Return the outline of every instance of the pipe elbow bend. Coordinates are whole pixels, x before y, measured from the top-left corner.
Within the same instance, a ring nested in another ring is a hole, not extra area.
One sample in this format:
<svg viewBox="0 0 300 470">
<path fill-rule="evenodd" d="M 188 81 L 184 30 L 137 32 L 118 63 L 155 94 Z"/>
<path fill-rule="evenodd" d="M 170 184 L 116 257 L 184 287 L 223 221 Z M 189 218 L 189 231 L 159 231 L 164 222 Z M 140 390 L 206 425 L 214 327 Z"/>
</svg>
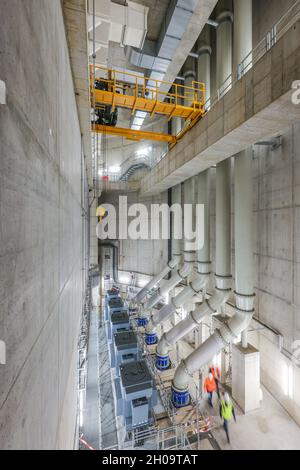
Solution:
<svg viewBox="0 0 300 470">
<path fill-rule="evenodd" d="M 161 356 L 165 356 L 168 355 L 171 349 L 171 345 L 168 342 L 165 335 L 164 333 L 160 340 L 157 347 L 157 354 Z"/>
<path fill-rule="evenodd" d="M 155 325 L 154 327 L 152 319 L 150 319 L 147 325 L 145 330 L 146 334 L 150 334 L 155 333 Z"/>
<path fill-rule="evenodd" d="M 175 389 L 180 390 L 186 390 L 188 387 L 189 379 L 189 375 L 186 369 L 186 365 L 183 359 L 180 364 L 177 368 L 174 376 L 172 384 Z"/>
</svg>

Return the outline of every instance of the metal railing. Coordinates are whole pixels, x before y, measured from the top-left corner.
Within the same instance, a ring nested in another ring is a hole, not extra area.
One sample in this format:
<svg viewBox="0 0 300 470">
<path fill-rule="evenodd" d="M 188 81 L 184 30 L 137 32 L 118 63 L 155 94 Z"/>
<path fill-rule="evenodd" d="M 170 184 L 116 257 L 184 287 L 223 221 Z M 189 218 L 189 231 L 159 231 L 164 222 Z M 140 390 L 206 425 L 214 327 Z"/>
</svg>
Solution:
<svg viewBox="0 0 300 470">
<path fill-rule="evenodd" d="M 297 0 L 277 22 L 260 42 L 249 53 L 238 66 L 236 70 L 233 71 L 220 86 L 215 95 L 209 98 L 204 105 L 205 110 L 208 111 L 221 99 L 229 92 L 233 85 L 241 79 L 283 36 L 300 18 L 300 0 Z"/>
<path fill-rule="evenodd" d="M 185 86 L 181 84 L 158 80 L 140 75 L 99 66 L 91 67 L 91 91 L 95 90 L 95 82 L 100 82 L 107 92 L 108 91 L 117 94 L 127 95 L 154 101 L 164 101 L 171 104 L 178 105 L 185 102 L 191 103 L 191 107 L 195 105 L 203 106 L 205 101 L 205 84 L 197 81 L 193 81 L 191 86 Z M 173 91 L 164 91 L 161 89 L 165 86 Z"/>
</svg>

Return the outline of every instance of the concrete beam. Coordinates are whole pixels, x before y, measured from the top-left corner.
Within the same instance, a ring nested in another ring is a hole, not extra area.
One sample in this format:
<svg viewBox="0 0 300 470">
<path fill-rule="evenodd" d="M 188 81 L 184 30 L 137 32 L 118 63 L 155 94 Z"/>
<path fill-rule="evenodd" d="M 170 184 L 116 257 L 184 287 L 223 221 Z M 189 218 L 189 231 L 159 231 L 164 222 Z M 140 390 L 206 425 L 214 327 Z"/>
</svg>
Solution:
<svg viewBox="0 0 300 470">
<path fill-rule="evenodd" d="M 181 68 L 183 67 L 188 55 L 191 51 L 199 37 L 199 36 L 217 3 L 217 0 L 199 0 L 195 10 L 177 49 L 176 48 L 176 53 L 171 62 L 165 74 L 164 81 L 171 83 L 175 81 Z M 161 86 L 160 90 L 164 92 L 168 92 L 169 88 L 167 84 Z"/>
<path fill-rule="evenodd" d="M 83 137 L 83 145 L 86 158 L 88 180 L 91 187 L 93 183 L 92 178 L 92 160 L 91 137 L 90 110 L 90 87 L 89 74 L 88 51 L 87 9 L 87 4 L 86 0 L 62 0 L 62 4 L 68 44 L 72 71 L 73 75 L 75 92 L 81 130 Z"/>
<path fill-rule="evenodd" d="M 109 182 L 104 182 L 99 184 L 101 191 L 106 192 L 116 191 L 131 192 L 135 192 L 140 190 L 140 181 L 135 181 L 123 182 L 121 181 L 111 182 L 107 181 Z"/>
<path fill-rule="evenodd" d="M 141 194 L 152 194 L 164 191 L 173 186 L 241 151 L 261 140 L 267 139 L 281 132 L 294 123 L 300 120 L 300 106 L 292 103 L 292 83 L 300 77 L 300 20 L 277 42 L 271 50 L 266 53 L 242 79 L 235 84 L 232 88 L 204 117 L 143 179 L 141 183 Z"/>
</svg>

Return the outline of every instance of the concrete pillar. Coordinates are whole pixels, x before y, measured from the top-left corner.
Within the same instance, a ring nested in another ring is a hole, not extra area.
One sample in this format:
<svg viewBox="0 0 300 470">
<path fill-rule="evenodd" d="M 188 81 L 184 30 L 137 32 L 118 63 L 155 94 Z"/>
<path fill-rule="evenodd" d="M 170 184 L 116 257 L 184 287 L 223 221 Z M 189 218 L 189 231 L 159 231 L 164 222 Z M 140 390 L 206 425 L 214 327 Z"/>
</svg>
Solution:
<svg viewBox="0 0 300 470">
<path fill-rule="evenodd" d="M 211 59 L 212 49 L 210 43 L 210 30 L 207 24 L 202 33 L 198 42 L 197 52 L 198 56 L 197 67 L 197 81 L 204 83 L 205 87 L 205 101 L 207 105 L 208 110 L 210 106 L 211 88 Z"/>
<path fill-rule="evenodd" d="M 230 76 L 232 72 L 232 39 L 233 31 L 232 27 L 233 21 L 233 15 L 231 11 L 227 10 L 224 10 L 217 16 L 216 20 L 219 24 L 216 31 L 216 41 L 217 59 L 216 82 L 217 89 L 221 98 L 227 90 L 231 87 L 231 80 Z"/>
<path fill-rule="evenodd" d="M 182 118 L 178 117 L 174 116 L 176 117 L 173 117 L 171 123 L 171 127 L 172 135 L 178 135 L 181 131 L 183 126 L 183 122 Z M 179 86 L 175 87 L 175 92 L 177 89 L 177 93 L 178 95 L 182 94 L 182 86 L 182 82 L 181 82 L 178 80 L 177 80 L 173 83 L 176 85 L 181 85 L 181 86 Z M 182 104 L 182 100 L 180 98 L 177 103 L 178 105 Z"/>
<path fill-rule="evenodd" d="M 252 0 L 234 0 L 234 71 L 238 79 L 246 72 L 247 72 L 252 62 L 252 56 L 251 52 L 253 48 L 253 34 L 252 29 L 253 25 L 252 10 Z"/>
<path fill-rule="evenodd" d="M 260 407 L 260 356 L 259 351 L 252 346 L 250 344 L 246 350 L 240 345 L 233 345 L 232 356 L 232 394 L 233 398 L 238 404 L 245 414 L 246 413 L 256 410 Z"/>
<path fill-rule="evenodd" d="M 98 201 L 96 197 L 95 199 L 91 201 L 92 203 L 90 209 L 90 265 L 98 265 L 98 239 L 96 233 L 96 229 L 98 221 L 98 219 L 96 215 L 97 205 L 98 207 Z"/>
</svg>

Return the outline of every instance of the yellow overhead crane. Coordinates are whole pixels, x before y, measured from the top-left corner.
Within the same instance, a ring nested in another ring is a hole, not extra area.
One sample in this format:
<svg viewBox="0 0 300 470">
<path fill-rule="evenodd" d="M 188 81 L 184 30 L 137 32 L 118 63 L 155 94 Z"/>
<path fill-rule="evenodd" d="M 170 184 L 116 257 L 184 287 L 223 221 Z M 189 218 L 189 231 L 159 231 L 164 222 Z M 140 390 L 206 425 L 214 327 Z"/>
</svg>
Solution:
<svg viewBox="0 0 300 470">
<path fill-rule="evenodd" d="M 113 114 L 117 108 L 125 108 L 130 110 L 133 116 L 138 110 L 149 114 L 151 118 L 156 114 L 166 116 L 169 122 L 175 116 L 183 119 L 187 122 L 182 131 L 176 136 L 166 134 L 144 131 L 139 129 L 115 127 L 115 124 L 105 125 L 94 122 L 91 129 L 95 132 L 121 136 L 131 140 L 153 140 L 167 142 L 171 148 L 176 144 L 189 129 L 195 125 L 204 114 L 205 94 L 205 84 L 194 81 L 190 87 L 157 80 L 139 75 L 98 66 L 91 66 L 91 73 L 90 86 L 92 107 L 99 109 L 109 106 Z"/>
</svg>

